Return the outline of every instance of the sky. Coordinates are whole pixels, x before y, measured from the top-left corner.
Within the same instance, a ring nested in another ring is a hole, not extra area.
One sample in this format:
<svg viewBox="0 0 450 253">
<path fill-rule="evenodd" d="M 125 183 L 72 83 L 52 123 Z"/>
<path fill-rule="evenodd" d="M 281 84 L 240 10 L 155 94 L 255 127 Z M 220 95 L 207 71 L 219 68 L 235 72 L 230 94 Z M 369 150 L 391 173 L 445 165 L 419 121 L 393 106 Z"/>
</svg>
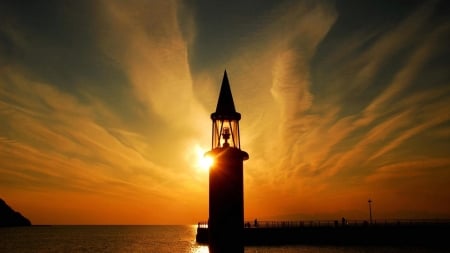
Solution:
<svg viewBox="0 0 450 253">
<path fill-rule="evenodd" d="M 201 166 L 202 155 L 211 148 L 211 114 L 215 109 L 223 74 L 227 70 L 236 108 L 240 114 L 241 148 L 249 153 L 250 159 L 244 163 L 244 198 L 246 219 L 369 219 L 368 199 L 372 200 L 373 219 L 450 218 L 450 10 L 448 1 L 352 1 L 241 1 L 113 1 L 0 1 L 0 197 L 36 224 L 194 224 L 208 219 L 208 171 Z"/>
</svg>

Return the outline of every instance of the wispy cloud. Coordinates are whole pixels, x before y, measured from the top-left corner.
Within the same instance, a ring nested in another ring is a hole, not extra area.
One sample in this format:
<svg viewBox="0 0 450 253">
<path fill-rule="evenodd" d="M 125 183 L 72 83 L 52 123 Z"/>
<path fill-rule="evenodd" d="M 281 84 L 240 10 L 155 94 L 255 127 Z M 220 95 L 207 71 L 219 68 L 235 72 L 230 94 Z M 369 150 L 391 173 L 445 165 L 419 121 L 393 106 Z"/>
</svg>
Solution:
<svg viewBox="0 0 450 253">
<path fill-rule="evenodd" d="M 49 28 L 36 33 L 40 26 L 14 15 L 4 15 L 0 29 L 0 190 L 30 208 L 44 221 L 45 212 L 51 212 L 61 223 L 64 219 L 56 207 L 60 199 L 71 199 L 60 208 L 76 219 L 76 212 L 84 213 L 85 222 L 92 222 L 95 217 L 112 223 L 120 214 L 101 215 L 108 208 L 116 208 L 125 214 L 124 222 L 142 222 L 182 223 L 207 217 L 207 173 L 196 168 L 196 159 L 210 144 L 210 114 L 215 108 L 223 70 L 227 68 L 237 110 L 241 113 L 241 145 L 251 156 L 245 163 L 245 190 L 246 216 L 272 216 L 301 213 L 309 217 L 325 217 L 344 212 L 359 214 L 366 206 L 366 198 L 373 197 L 386 215 L 412 209 L 422 212 L 448 213 L 450 206 L 438 204 L 450 197 L 444 182 L 448 182 L 449 96 L 447 37 L 450 33 L 450 26 L 444 17 L 436 18 L 437 2 L 429 1 L 408 8 L 389 22 L 375 23 L 368 17 L 364 26 L 352 26 L 339 10 L 347 5 L 323 1 L 289 1 L 266 4 L 269 9 L 251 7 L 252 18 L 230 20 L 229 27 L 214 20 L 207 24 L 201 22 L 215 9 L 203 2 L 155 1 L 100 1 L 71 7 L 89 9 L 93 15 L 84 14 L 80 17 L 62 15 L 54 22 L 45 23 Z M 230 4 L 221 15 L 237 17 L 248 9 Z M 44 205 L 28 198 L 48 198 L 51 203 Z M 401 196 L 417 193 L 414 202 Z M 86 29 L 74 25 L 82 19 Z M 71 40 L 80 35 L 79 41 Z"/>
<path fill-rule="evenodd" d="M 110 116 L 118 116 L 111 112 L 104 114 L 104 107 L 95 107 L 99 102 L 81 102 L 78 98 L 63 92 L 48 84 L 34 82 L 22 76 L 14 70 L 5 67 L 2 71 L 1 90 L 1 112 L 3 136 L 0 141 L 1 159 L 2 188 L 14 192 L 55 192 L 62 197 L 73 193 L 102 195 L 106 198 L 115 198 L 128 202 L 146 198 L 159 199 L 161 209 L 166 205 L 162 202 L 175 199 L 189 184 L 183 183 L 187 175 L 177 174 L 176 170 L 168 168 L 151 161 L 144 152 L 149 139 L 139 134 L 125 130 L 111 128 L 111 124 L 118 121 Z"/>
<path fill-rule="evenodd" d="M 201 187 L 207 181 L 206 177 L 193 176 L 196 172 L 194 159 L 185 155 L 196 147 L 209 143 L 209 132 L 203 129 L 210 125 L 208 115 L 194 95 L 189 69 L 186 44 L 178 26 L 176 2 L 146 3 L 138 1 L 125 3 L 107 1 L 95 3 L 98 12 L 93 27 L 98 32 L 95 39 L 104 56 L 112 61 L 114 68 L 124 72 L 128 78 L 118 86 L 101 84 L 105 87 L 101 96 L 82 85 L 70 89 L 73 93 L 61 88 L 67 84 L 36 81 L 20 67 L 12 65 L 1 68 L 0 98 L 3 135 L 1 146 L 3 151 L 1 173 L 5 175 L 4 186 L 13 192 L 36 190 L 43 192 L 55 191 L 67 196 L 74 193 L 101 195 L 130 203 L 149 198 L 155 210 L 146 202 L 145 207 L 149 213 L 157 212 L 170 213 L 171 201 L 185 206 L 190 199 L 200 207 L 198 196 L 205 196 L 205 191 Z M 118 104 L 111 106 L 110 99 L 105 94 L 116 94 L 119 86 L 132 91 L 131 95 L 121 94 L 126 98 L 117 98 Z M 25 42 L 19 46 L 26 51 L 34 45 Z M 139 222 L 141 216 L 130 217 L 131 222 Z M 133 112 L 135 118 L 130 121 L 127 112 Z M 186 188 L 194 194 L 185 197 Z M 19 39 L 22 31 L 12 33 Z M 193 213 L 205 211 L 194 208 Z M 121 109 L 120 104 L 128 108 Z M 167 221 L 174 217 L 165 217 Z"/>
<path fill-rule="evenodd" d="M 373 33 L 350 36 L 351 40 L 332 49 L 336 52 L 352 52 L 355 58 L 345 59 L 339 53 L 321 57 L 336 64 L 336 69 L 319 75 L 333 76 L 332 82 L 323 88 L 334 92 L 316 92 L 312 78 L 311 60 L 317 46 L 324 40 L 336 17 L 332 11 L 321 14 L 312 11 L 313 15 L 329 22 L 309 22 L 314 28 L 314 33 L 302 30 L 301 36 L 311 43 L 305 44 L 286 35 L 282 41 L 292 38 L 292 44 L 277 43 L 270 51 L 273 64 L 272 87 L 273 100 L 264 100 L 266 114 L 271 115 L 274 123 L 254 124 L 260 128 L 271 128 L 256 140 L 265 140 L 263 149 L 253 147 L 253 154 L 268 150 L 265 156 L 253 164 L 249 161 L 249 169 L 260 173 L 248 172 L 254 197 L 260 194 L 280 199 L 279 206 L 290 205 L 291 201 L 306 201 L 313 196 L 323 200 L 338 192 L 347 194 L 348 198 L 353 194 L 344 189 L 348 183 L 363 195 L 366 191 L 355 182 L 371 176 L 379 166 L 407 162 L 408 156 L 402 156 L 402 147 L 412 156 L 419 155 L 425 167 L 440 156 L 429 151 L 423 152 L 412 139 L 427 135 L 438 127 L 449 122 L 447 100 L 448 92 L 444 83 L 426 84 L 422 82 L 427 74 L 429 62 L 443 51 L 443 39 L 449 33 L 447 24 L 442 24 L 428 30 L 435 4 L 427 2 L 396 25 Z M 347 98 L 362 96 L 370 98 L 350 109 L 351 103 Z M 397 60 L 398 65 L 386 72 L 385 64 Z M 293 205 L 286 209 L 308 210 L 313 207 Z M 271 179 L 275 179 L 273 184 L 256 185 Z M 273 192 L 259 192 L 264 187 L 271 187 Z M 264 62 L 252 66 L 266 66 Z M 447 137 L 434 142 L 443 142 Z M 308 197 L 305 192 L 314 193 Z M 365 50 L 360 50 L 365 42 Z M 392 190 L 397 187 L 391 183 Z M 272 37 L 279 38 L 274 32 Z M 316 207 L 322 205 L 315 202 Z"/>
<path fill-rule="evenodd" d="M 104 5 L 105 13 L 101 28 L 107 31 L 100 38 L 103 48 L 107 54 L 121 63 L 130 80 L 136 96 L 152 112 L 157 114 L 169 125 L 181 129 L 188 129 L 199 132 L 198 128 L 208 122 L 208 115 L 195 98 L 193 91 L 189 67 L 186 43 L 178 25 L 177 14 L 177 5 L 175 1 L 167 1 L 159 3 L 145 3 L 138 1 L 131 3 L 110 2 L 106 1 Z"/>
</svg>

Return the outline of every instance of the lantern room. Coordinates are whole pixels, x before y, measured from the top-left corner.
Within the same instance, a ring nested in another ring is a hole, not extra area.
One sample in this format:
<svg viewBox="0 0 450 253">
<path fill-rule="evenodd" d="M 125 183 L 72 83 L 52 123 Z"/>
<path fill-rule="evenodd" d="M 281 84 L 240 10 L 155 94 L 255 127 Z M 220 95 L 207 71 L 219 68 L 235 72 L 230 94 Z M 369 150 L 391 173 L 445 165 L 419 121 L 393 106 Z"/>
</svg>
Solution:
<svg viewBox="0 0 450 253">
<path fill-rule="evenodd" d="M 241 117 L 240 113 L 236 112 L 232 95 L 226 71 L 225 71 L 223 80 L 216 109 L 216 112 L 211 114 L 212 124 L 212 149 L 230 147 L 240 149 L 240 144 L 239 121 Z"/>
</svg>

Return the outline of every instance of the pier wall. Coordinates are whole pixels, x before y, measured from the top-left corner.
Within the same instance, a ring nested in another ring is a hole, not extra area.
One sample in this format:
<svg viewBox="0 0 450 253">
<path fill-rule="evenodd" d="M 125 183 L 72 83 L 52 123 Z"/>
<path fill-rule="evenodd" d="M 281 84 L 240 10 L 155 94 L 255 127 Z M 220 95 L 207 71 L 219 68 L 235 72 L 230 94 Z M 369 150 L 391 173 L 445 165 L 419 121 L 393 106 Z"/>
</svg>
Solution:
<svg viewBox="0 0 450 253">
<path fill-rule="evenodd" d="M 377 223 L 369 224 L 366 222 L 359 222 L 344 224 L 340 223 L 323 221 L 317 222 L 261 222 L 256 226 L 244 226 L 243 240 L 245 245 L 279 245 L 294 244 L 317 245 L 396 245 L 444 247 L 449 248 L 450 221 L 442 222 L 433 222 L 429 221 L 415 222 L 400 221 L 394 222 Z M 208 237 L 207 226 L 199 226 L 197 230 L 197 242 L 202 243 L 208 243 Z"/>
</svg>

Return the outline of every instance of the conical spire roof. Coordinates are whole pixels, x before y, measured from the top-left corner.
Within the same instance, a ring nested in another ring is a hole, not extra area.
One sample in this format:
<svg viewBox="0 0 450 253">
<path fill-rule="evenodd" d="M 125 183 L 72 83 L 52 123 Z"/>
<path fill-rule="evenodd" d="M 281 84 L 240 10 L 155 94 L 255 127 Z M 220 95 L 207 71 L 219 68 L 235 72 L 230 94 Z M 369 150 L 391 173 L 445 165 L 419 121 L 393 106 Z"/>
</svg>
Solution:
<svg viewBox="0 0 450 253">
<path fill-rule="evenodd" d="M 233 99 L 229 82 L 226 70 L 225 70 L 223 79 L 217 104 L 216 108 L 216 112 L 211 115 L 212 120 L 213 119 L 221 119 L 240 120 L 241 115 L 240 114 L 236 112 Z"/>
</svg>

